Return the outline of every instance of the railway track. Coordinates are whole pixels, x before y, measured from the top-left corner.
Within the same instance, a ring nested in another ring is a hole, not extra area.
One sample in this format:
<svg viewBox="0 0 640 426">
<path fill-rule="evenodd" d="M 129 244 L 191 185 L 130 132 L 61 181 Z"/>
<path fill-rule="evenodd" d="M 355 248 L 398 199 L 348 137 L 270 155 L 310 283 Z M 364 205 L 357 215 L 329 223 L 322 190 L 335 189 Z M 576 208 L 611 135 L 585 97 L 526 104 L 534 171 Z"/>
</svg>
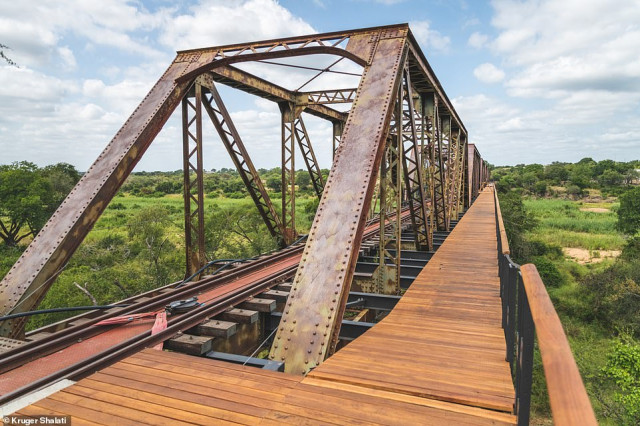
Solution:
<svg viewBox="0 0 640 426">
<path fill-rule="evenodd" d="M 184 284 L 176 283 L 119 302 L 130 306 L 111 309 L 105 312 L 95 311 L 80 315 L 38 330 L 30 334 L 34 340 L 0 354 L 0 405 L 16 398 L 64 379 L 77 380 L 103 368 L 140 350 L 166 341 L 210 319 L 223 314 L 230 309 L 266 292 L 277 285 L 293 279 L 305 246 L 301 242 L 279 251 L 236 266 L 214 276 L 206 276 L 201 280 Z M 165 329 L 155 334 L 151 331 L 155 319 L 144 320 L 108 326 L 94 325 L 101 321 L 120 316 L 157 311 L 176 301 L 192 298 L 198 297 L 199 306 L 187 312 L 171 315 Z M 367 224 L 363 236 L 363 247 L 377 236 L 380 228 L 377 222 Z M 404 222 L 409 219 L 409 210 L 402 212 Z"/>
</svg>

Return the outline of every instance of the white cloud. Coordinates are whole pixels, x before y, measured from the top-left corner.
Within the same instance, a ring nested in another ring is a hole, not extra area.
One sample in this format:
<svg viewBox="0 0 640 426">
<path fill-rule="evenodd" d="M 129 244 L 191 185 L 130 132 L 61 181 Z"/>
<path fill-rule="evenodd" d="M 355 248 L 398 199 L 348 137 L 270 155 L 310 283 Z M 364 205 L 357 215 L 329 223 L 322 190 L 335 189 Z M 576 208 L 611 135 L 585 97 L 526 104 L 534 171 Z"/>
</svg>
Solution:
<svg viewBox="0 0 640 426">
<path fill-rule="evenodd" d="M 491 84 L 492 83 L 497 83 L 503 80 L 505 76 L 505 72 L 490 63 L 483 63 L 474 69 L 473 73 L 476 78 L 482 82 Z"/>
<path fill-rule="evenodd" d="M 500 0 L 493 3 L 496 13 L 492 23 L 501 32 L 492 44 L 494 51 L 505 56 L 508 63 L 519 67 L 523 70 L 509 82 L 514 95 L 537 96 L 547 96 L 546 91 L 558 91 L 603 90 L 615 92 L 640 91 L 640 58 L 637 47 L 640 39 L 640 8 L 637 2 L 604 0 L 583 1 L 573 0 L 559 2 L 550 0 L 519 2 Z"/>
<path fill-rule="evenodd" d="M 177 50 L 191 48 L 215 46 L 234 43 L 312 33 L 316 32 L 310 25 L 303 20 L 294 16 L 286 9 L 273 0 L 248 0 L 231 2 L 203 1 L 190 8 L 190 13 L 177 16 L 173 18 L 165 24 L 160 39 L 165 45 Z"/>
<path fill-rule="evenodd" d="M 418 42 L 426 52 L 428 54 L 430 50 L 445 51 L 449 48 L 451 41 L 449 37 L 443 35 L 438 31 L 432 29 L 429 21 L 413 21 L 409 23 L 411 31 Z"/>
<path fill-rule="evenodd" d="M 492 163 L 503 164 L 523 162 L 575 161 L 584 156 L 628 161 L 640 155 L 640 124 L 636 118 L 640 105 L 640 59 L 637 46 L 640 39 L 640 4 L 623 0 L 562 1 L 546 0 L 494 0 L 492 24 L 498 35 L 491 40 L 478 31 L 469 37 L 468 44 L 473 47 L 488 47 L 508 72 L 508 76 L 489 63 L 477 67 L 473 74 L 480 80 L 486 82 L 504 81 L 507 97 L 500 99 L 482 95 L 458 97 L 454 100 L 470 130 L 471 140 L 480 142 L 481 150 Z M 499 118 L 487 112 L 501 110 Z"/>
<path fill-rule="evenodd" d="M 472 33 L 467 42 L 469 46 L 476 48 L 481 48 L 485 46 L 488 40 L 488 36 L 479 32 L 476 32 Z"/>
</svg>

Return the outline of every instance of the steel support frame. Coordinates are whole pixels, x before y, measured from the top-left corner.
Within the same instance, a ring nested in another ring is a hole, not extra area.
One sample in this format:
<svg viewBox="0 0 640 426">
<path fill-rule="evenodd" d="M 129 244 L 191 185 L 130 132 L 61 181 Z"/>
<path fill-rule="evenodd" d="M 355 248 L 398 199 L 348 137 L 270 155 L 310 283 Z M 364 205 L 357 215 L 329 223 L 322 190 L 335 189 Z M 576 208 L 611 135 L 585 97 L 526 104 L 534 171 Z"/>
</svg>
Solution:
<svg viewBox="0 0 640 426">
<path fill-rule="evenodd" d="M 344 126 L 344 122 L 335 120 L 332 123 L 332 131 L 333 129 L 332 138 L 333 145 L 332 154 L 332 159 L 335 159 L 336 154 L 341 142 L 342 134 Z"/>
<path fill-rule="evenodd" d="M 402 72 L 407 51 L 407 27 L 398 27 L 371 33 L 356 40 L 352 39 L 354 51 L 371 52 L 358 88 L 358 92 L 344 128 L 341 144 L 338 150 L 319 205 L 282 319 L 269 358 L 285 362 L 285 372 L 304 374 L 319 364 L 335 350 L 364 227 L 376 179 L 384 151 L 388 128 L 402 76 Z"/>
<path fill-rule="evenodd" d="M 182 101 L 183 154 L 183 174 L 184 178 L 183 193 L 184 204 L 186 268 L 185 277 L 193 276 L 206 262 L 204 230 L 204 201 L 203 178 L 203 157 L 202 102 L 202 87 L 197 83 L 193 87 L 193 96 L 187 94 Z"/>
<path fill-rule="evenodd" d="M 294 120 L 294 133 L 304 161 L 310 176 L 311 181 L 318 198 L 321 198 L 324 187 L 324 180 L 314 152 L 311 143 L 308 133 L 301 115 Z"/>
<path fill-rule="evenodd" d="M 432 250 L 431 228 L 428 219 L 422 166 L 416 122 L 413 91 L 408 67 L 405 66 L 403 84 L 398 95 L 399 103 L 398 111 L 400 115 L 399 121 L 401 128 L 399 142 L 402 148 L 402 158 L 403 172 L 413 228 L 415 233 L 416 250 Z"/>
<path fill-rule="evenodd" d="M 378 266 L 372 276 L 376 286 L 376 292 L 380 294 L 400 294 L 401 248 L 401 220 L 403 171 L 404 173 L 403 124 L 402 95 L 398 94 L 389 133 L 387 138 L 385 150 L 380 167 L 379 190 L 380 213 L 379 211 L 380 224 L 378 258 Z"/>
<path fill-rule="evenodd" d="M 295 195 L 296 191 L 295 168 L 295 153 L 296 137 L 295 132 L 297 117 L 295 104 L 289 103 L 280 103 L 281 117 L 281 182 L 282 192 L 281 205 L 281 220 L 284 230 L 284 240 L 286 244 L 290 244 L 295 240 L 297 236 L 295 224 Z"/>
<path fill-rule="evenodd" d="M 203 99 L 203 104 L 219 136 L 231 158 L 252 199 L 272 236 L 284 245 L 284 228 L 277 212 L 250 157 L 248 152 L 216 87 L 210 74 L 203 74 L 195 81 L 205 88 Z"/>
</svg>

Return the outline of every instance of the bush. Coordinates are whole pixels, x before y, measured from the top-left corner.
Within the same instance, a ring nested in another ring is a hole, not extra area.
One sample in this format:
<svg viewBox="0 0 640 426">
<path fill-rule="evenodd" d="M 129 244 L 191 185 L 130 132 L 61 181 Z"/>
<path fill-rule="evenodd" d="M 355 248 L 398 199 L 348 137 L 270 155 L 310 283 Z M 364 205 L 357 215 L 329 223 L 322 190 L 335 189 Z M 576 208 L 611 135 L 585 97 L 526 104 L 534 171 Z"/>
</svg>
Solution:
<svg viewBox="0 0 640 426">
<path fill-rule="evenodd" d="M 534 259 L 534 262 L 542 280 L 547 287 L 559 287 L 565 284 L 565 278 L 558 269 L 553 262 L 545 257 L 538 257 Z"/>
<path fill-rule="evenodd" d="M 627 329 L 636 337 L 640 336 L 640 259 L 636 258 L 631 261 L 619 259 L 612 265 L 600 273 L 594 273 L 586 277 L 582 283 L 587 292 L 595 316 L 603 326 L 614 332 L 618 329 Z"/>
<path fill-rule="evenodd" d="M 620 196 L 620 206 L 617 212 L 618 218 L 617 228 L 626 234 L 633 235 L 640 230 L 640 186 L 626 192 Z"/>
<path fill-rule="evenodd" d="M 124 210 L 127 208 L 123 203 L 117 202 L 113 203 L 113 202 L 109 204 L 108 208 L 114 210 Z"/>
</svg>

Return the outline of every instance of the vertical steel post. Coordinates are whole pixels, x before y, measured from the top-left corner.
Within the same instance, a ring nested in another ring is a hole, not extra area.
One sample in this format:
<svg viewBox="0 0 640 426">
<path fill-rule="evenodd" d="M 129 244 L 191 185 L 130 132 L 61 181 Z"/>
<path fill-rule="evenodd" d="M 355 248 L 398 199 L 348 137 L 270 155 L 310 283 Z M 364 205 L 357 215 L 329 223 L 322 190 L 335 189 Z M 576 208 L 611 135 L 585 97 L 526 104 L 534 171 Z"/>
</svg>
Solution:
<svg viewBox="0 0 640 426">
<path fill-rule="evenodd" d="M 185 96 L 182 102 L 183 124 L 183 162 L 184 184 L 183 190 L 184 204 L 185 232 L 186 276 L 192 276 L 205 262 L 204 219 L 203 166 L 202 151 L 202 86 L 195 84 L 190 95 Z"/>
<path fill-rule="evenodd" d="M 376 283 L 376 292 L 382 294 L 400 294 L 401 240 L 401 215 L 402 205 L 403 151 L 402 144 L 403 140 L 402 97 L 402 87 L 400 87 L 395 106 L 386 147 L 380 168 L 380 225 L 379 264 L 374 274 L 374 279 Z"/>
<path fill-rule="evenodd" d="M 294 241 L 297 235 L 295 225 L 295 125 L 296 117 L 294 104 L 288 103 L 280 103 L 282 121 L 281 146 L 281 151 L 282 155 L 281 160 L 282 198 L 282 223 L 284 227 L 284 238 L 286 245 Z"/>
<path fill-rule="evenodd" d="M 399 140 L 403 151 L 402 160 L 406 190 L 411 215 L 411 219 L 415 235 L 416 250 L 431 250 L 430 240 L 431 228 L 427 217 L 421 161 L 418 146 L 418 137 L 415 118 L 413 92 L 408 67 L 404 71 L 404 83 L 398 96 L 399 100 L 400 122 L 402 129 Z"/>
<path fill-rule="evenodd" d="M 341 141 L 343 128 L 345 123 L 341 121 L 332 121 L 333 134 L 332 142 L 333 142 L 332 160 L 335 158 L 336 152 L 340 145 Z"/>
</svg>

